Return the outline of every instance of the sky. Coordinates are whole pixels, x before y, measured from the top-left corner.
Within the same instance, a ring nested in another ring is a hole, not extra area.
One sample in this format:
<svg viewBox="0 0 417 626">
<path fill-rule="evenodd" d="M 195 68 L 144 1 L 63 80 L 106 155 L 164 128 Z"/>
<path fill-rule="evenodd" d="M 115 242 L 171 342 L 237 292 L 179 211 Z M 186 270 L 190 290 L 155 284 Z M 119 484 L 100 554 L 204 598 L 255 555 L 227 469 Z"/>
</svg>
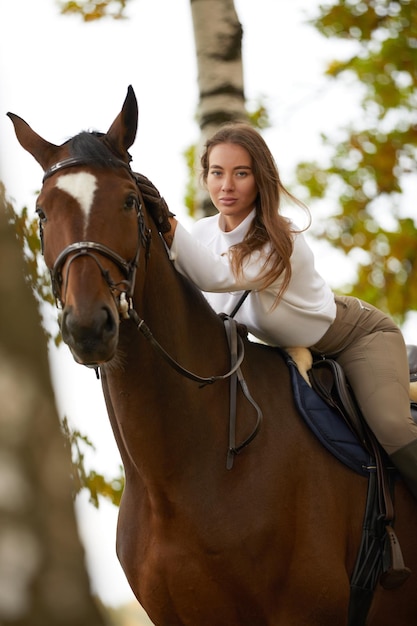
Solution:
<svg viewBox="0 0 417 626">
<path fill-rule="evenodd" d="M 5 114 L 10 111 L 24 118 L 38 134 L 57 145 L 82 130 L 94 129 L 106 131 L 120 110 L 129 84 L 133 85 L 139 104 L 139 128 L 136 142 L 130 151 L 133 157 L 132 167 L 149 177 L 157 186 L 178 218 L 187 226 L 190 222 L 182 206 L 187 172 L 182 152 L 199 137 L 195 114 L 198 99 L 196 62 L 189 0 L 133 0 L 127 12 L 129 19 L 85 24 L 77 17 L 61 17 L 56 0 L 16 0 L 0 3 L 0 73 L 0 173 L 9 197 L 17 209 L 27 206 L 34 210 L 36 191 L 40 188 L 42 172 L 40 166 L 18 144 L 10 121 Z M 305 20 L 316 13 L 319 2 L 313 0 L 235 0 L 235 6 L 244 31 L 243 58 L 246 98 L 254 105 L 262 97 L 269 111 L 272 127 L 263 134 L 277 161 L 284 184 L 290 184 L 296 162 L 322 155 L 320 133 L 337 129 L 357 113 L 358 93 L 347 84 L 341 86 L 322 77 L 327 61 L 349 53 L 347 46 L 323 39 Z M 66 346 L 51 352 L 51 369 L 59 411 L 94 442 L 97 450 L 91 461 L 96 469 L 110 477 L 117 471 L 120 461 L 108 421 L 100 386 L 93 372 L 75 364 Z M 115 555 L 117 509 L 106 502 L 96 512 L 83 495 L 77 502 L 79 526 L 85 545 L 93 589 L 106 604 L 116 605 L 134 598 Z M 348 262 L 329 249 L 319 248 L 317 252 L 317 267 L 333 286 L 346 282 L 353 270 Z M 324 219 L 333 206 L 312 213 L 313 220 Z M 406 331 L 408 340 L 415 340 L 411 326 Z"/>
</svg>

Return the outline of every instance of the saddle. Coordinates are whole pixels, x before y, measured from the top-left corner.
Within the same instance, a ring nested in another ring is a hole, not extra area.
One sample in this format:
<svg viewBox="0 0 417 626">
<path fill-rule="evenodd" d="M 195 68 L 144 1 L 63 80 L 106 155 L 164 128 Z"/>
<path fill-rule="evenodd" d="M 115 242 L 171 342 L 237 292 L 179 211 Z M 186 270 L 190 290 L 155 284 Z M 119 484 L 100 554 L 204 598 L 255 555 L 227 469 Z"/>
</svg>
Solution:
<svg viewBox="0 0 417 626">
<path fill-rule="evenodd" d="M 375 446 L 380 450 L 380 445 L 376 441 L 374 436 L 363 417 L 358 406 L 352 390 L 340 365 L 332 359 L 325 358 L 315 360 L 308 374 L 313 389 L 322 397 L 325 402 L 339 413 L 367 451 L 375 457 Z M 407 345 L 407 352 L 409 367 L 410 391 L 410 408 L 413 419 L 417 424 L 417 345 Z"/>
<path fill-rule="evenodd" d="M 400 546 L 393 527 L 395 514 L 394 510 L 393 495 L 396 472 L 387 455 L 378 442 L 362 416 L 351 388 L 342 368 L 337 362 L 331 359 L 322 359 L 314 362 L 308 373 L 312 387 L 320 397 L 340 415 L 368 453 L 375 462 L 375 470 L 369 477 L 367 502 L 363 527 L 362 540 L 351 582 L 351 593 L 348 624 L 356 625 L 365 623 L 375 587 L 378 581 L 385 589 L 392 589 L 402 585 L 412 572 L 405 566 Z M 409 364 L 411 391 L 417 380 L 417 346 L 408 345 L 407 350 Z M 410 405 L 412 415 L 417 424 L 417 394 L 415 388 L 410 394 Z"/>
</svg>

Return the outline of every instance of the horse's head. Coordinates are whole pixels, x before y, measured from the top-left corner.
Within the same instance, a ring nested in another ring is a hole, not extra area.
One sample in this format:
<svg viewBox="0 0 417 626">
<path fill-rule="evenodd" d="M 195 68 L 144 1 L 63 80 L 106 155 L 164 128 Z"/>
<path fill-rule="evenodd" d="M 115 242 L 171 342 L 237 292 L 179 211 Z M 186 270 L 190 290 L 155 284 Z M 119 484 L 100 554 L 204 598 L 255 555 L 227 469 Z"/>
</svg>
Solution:
<svg viewBox="0 0 417 626">
<path fill-rule="evenodd" d="M 137 100 L 130 86 L 122 109 L 106 134 L 83 132 L 60 146 L 48 142 L 35 133 L 26 122 L 14 114 L 10 114 L 19 143 L 37 160 L 44 170 L 43 185 L 37 204 L 45 261 L 51 272 L 54 293 L 62 308 L 61 325 L 62 335 L 78 363 L 95 366 L 113 359 L 118 342 L 119 318 L 125 302 L 132 295 L 136 266 L 139 258 L 143 228 L 140 193 L 129 164 L 130 158 L 128 151 L 136 136 L 138 115 Z"/>
</svg>

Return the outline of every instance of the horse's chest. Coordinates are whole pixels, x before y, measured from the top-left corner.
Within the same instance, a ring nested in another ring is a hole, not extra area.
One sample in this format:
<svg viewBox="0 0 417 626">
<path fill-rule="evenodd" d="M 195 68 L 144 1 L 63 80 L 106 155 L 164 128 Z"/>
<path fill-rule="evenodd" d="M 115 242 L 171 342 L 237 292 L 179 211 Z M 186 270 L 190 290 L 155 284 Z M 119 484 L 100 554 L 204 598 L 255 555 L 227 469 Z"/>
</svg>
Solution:
<svg viewBox="0 0 417 626">
<path fill-rule="evenodd" d="M 261 619 L 263 612 L 260 598 L 253 599 L 259 592 L 253 572 L 240 561 L 238 552 L 234 554 L 227 550 L 213 550 L 211 545 L 202 536 L 175 522 L 153 523 L 149 520 L 144 524 L 136 526 L 136 536 L 134 550 L 131 542 L 121 549 L 126 533 L 119 525 L 118 551 L 123 568 L 135 594 L 156 625 L 222 626 L 226 623 L 248 626 L 268 624 Z"/>
</svg>

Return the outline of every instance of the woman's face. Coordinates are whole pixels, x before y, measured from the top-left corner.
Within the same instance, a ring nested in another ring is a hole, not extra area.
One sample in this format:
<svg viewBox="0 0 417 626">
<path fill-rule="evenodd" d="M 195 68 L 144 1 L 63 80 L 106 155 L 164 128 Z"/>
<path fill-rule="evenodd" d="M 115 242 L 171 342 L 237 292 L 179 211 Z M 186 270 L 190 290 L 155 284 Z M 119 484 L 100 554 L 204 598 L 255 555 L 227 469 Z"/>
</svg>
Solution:
<svg viewBox="0 0 417 626">
<path fill-rule="evenodd" d="M 247 150 L 240 145 L 229 143 L 223 143 L 214 146 L 210 151 L 208 173 L 206 183 L 213 204 L 222 215 L 224 220 L 224 230 L 230 231 L 237 227 L 249 214 L 254 207 L 258 191 L 252 168 L 252 160 Z"/>
</svg>

